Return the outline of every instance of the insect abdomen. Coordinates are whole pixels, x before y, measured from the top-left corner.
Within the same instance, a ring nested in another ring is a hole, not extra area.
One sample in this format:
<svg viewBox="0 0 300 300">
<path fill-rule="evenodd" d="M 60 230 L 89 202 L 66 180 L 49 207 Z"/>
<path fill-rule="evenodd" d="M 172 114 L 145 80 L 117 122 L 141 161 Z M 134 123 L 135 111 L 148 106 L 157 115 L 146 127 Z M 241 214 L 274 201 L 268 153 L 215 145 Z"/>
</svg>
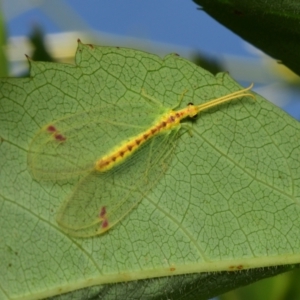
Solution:
<svg viewBox="0 0 300 300">
<path fill-rule="evenodd" d="M 124 143 L 114 151 L 112 153 L 105 156 L 96 162 L 96 170 L 102 172 L 108 171 L 112 168 L 117 164 L 121 162 L 134 152 L 143 144 L 148 140 L 154 136 L 164 131 L 168 130 L 172 130 L 174 126 L 178 125 L 181 119 L 184 117 L 183 114 L 175 111 L 170 111 L 151 127 L 147 130 L 135 137 Z"/>
</svg>

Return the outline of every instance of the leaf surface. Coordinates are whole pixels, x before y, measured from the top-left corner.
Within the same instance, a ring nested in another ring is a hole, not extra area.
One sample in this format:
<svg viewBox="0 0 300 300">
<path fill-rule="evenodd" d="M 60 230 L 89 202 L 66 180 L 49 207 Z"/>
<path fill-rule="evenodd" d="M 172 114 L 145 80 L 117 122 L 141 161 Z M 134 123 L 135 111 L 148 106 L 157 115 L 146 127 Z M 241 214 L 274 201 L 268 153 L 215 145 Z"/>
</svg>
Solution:
<svg viewBox="0 0 300 300">
<path fill-rule="evenodd" d="M 61 231 L 56 222 L 56 214 L 63 201 L 71 193 L 80 177 L 63 180 L 38 181 L 33 179 L 27 165 L 27 151 L 34 136 L 43 126 L 68 115 L 88 111 L 100 105 L 115 105 L 121 107 L 140 99 L 142 87 L 165 107 L 172 108 L 177 104 L 179 96 L 187 89 L 181 106 L 185 107 L 190 102 L 199 104 L 241 89 L 226 73 L 214 76 L 184 59 L 172 54 L 162 59 L 154 55 L 130 49 L 91 46 L 79 43 L 75 66 L 53 63 L 31 62 L 31 78 L 0 80 L 0 197 L 0 251 L 1 281 L 0 299 L 39 299 L 86 288 L 78 299 L 97 294 L 106 299 L 116 299 L 118 295 L 147 299 L 166 297 L 181 298 L 196 290 L 203 299 L 292 267 L 271 268 L 273 266 L 298 263 L 300 258 L 300 162 L 300 136 L 299 123 L 257 94 L 256 99 L 242 98 L 205 111 L 194 120 L 185 121 L 193 130 L 180 129 L 173 157 L 159 182 L 131 213 L 113 228 L 103 235 L 86 239 L 76 239 Z M 94 287 L 102 284 L 138 280 L 139 290 L 133 283 Z M 226 272 L 261 267 L 270 268 L 234 273 Z M 205 278 L 214 285 L 201 285 Z M 66 299 L 74 299 L 74 294 L 65 294 Z M 237 276 L 231 286 L 232 276 Z"/>
</svg>

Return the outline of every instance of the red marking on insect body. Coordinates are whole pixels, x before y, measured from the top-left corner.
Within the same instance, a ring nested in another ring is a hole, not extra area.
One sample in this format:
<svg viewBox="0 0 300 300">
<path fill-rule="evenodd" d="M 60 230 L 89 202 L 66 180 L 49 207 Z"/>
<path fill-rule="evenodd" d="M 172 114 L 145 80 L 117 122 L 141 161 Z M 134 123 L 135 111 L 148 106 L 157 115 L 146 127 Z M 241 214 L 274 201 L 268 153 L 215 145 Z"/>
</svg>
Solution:
<svg viewBox="0 0 300 300">
<path fill-rule="evenodd" d="M 123 157 L 125 152 L 124 151 L 120 151 L 119 154 L 122 158 Z"/>
<path fill-rule="evenodd" d="M 112 162 L 107 159 L 104 159 L 97 162 L 97 164 L 98 167 L 96 168 L 99 170 L 105 169 L 105 168 Z M 115 160 L 117 159 L 116 157 Z"/>
<path fill-rule="evenodd" d="M 170 116 L 169 118 L 169 122 L 173 123 L 174 121 L 175 123 L 175 119 L 174 116 Z"/>
<path fill-rule="evenodd" d="M 132 150 L 133 146 L 131 145 L 127 145 L 127 148 L 130 152 Z"/>
<path fill-rule="evenodd" d="M 149 134 L 144 134 L 143 136 L 145 140 L 148 138 Z"/>
<path fill-rule="evenodd" d="M 99 168 L 99 169 L 103 168 L 103 167 L 108 165 L 109 163 L 109 161 L 105 160 L 103 161 L 102 159 L 101 162 L 100 160 L 98 164 Z"/>
<path fill-rule="evenodd" d="M 151 130 L 151 133 L 154 134 L 156 133 L 157 129 L 155 128 Z"/>
<path fill-rule="evenodd" d="M 135 140 L 135 141 L 138 146 L 141 142 L 141 140 Z"/>
</svg>

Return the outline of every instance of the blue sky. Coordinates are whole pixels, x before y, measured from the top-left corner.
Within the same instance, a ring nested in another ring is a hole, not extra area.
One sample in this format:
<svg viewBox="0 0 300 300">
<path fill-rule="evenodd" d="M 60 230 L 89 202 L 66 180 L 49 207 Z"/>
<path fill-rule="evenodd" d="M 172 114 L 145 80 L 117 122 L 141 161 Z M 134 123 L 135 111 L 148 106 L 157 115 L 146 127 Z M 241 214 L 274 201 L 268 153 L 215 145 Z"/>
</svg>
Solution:
<svg viewBox="0 0 300 300">
<path fill-rule="evenodd" d="M 60 32 L 68 27 L 68 30 L 81 30 L 86 25 L 92 29 L 109 33 L 146 39 L 160 42 L 189 47 L 209 53 L 217 55 L 223 53 L 248 56 L 251 54 L 246 51 L 242 40 L 230 31 L 215 21 L 204 12 L 192 1 L 180 0 L 159 0 L 147 1 L 135 0 L 127 1 L 105 0 L 98 1 L 94 0 L 83 1 L 81 0 L 50 0 L 50 5 L 45 1 L 41 1 L 41 5 L 10 18 L 8 25 L 8 32 L 10 36 L 23 35 L 28 35 L 34 23 L 40 24 L 44 29 L 46 33 L 51 33 Z M 5 8 L 19 2 L 14 0 L 6 0 L 4 3 L 4 12 L 9 11 Z M 81 22 L 77 19 L 71 17 L 77 14 L 82 18 Z M 52 17 L 53 15 L 62 21 L 54 22 Z M 12 11 L 9 15 L 13 15 Z"/>
</svg>

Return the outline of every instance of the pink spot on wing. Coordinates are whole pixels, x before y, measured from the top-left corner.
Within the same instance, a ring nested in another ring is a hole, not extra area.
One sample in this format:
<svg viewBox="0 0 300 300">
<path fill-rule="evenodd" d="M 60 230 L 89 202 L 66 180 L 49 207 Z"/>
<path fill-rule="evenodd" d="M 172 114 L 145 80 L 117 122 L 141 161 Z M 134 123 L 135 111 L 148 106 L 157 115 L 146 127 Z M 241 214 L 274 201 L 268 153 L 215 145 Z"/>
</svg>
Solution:
<svg viewBox="0 0 300 300">
<path fill-rule="evenodd" d="M 52 125 L 50 125 L 47 127 L 47 131 L 51 133 L 53 133 L 57 131 L 56 127 Z"/>
<path fill-rule="evenodd" d="M 61 141 L 61 142 L 66 140 L 66 137 L 61 134 L 58 133 L 54 135 L 54 136 L 57 141 Z"/>
<path fill-rule="evenodd" d="M 104 205 L 101 209 L 99 216 L 102 220 L 105 216 L 106 214 L 106 208 Z"/>
<path fill-rule="evenodd" d="M 66 138 L 63 134 L 59 133 L 59 132 L 55 126 L 53 125 L 49 125 L 47 128 L 47 132 L 49 132 L 55 139 L 56 140 L 60 142 L 62 142 L 66 140 Z"/>
<path fill-rule="evenodd" d="M 104 219 L 102 223 L 101 228 L 103 229 L 107 228 L 109 224 L 107 219 Z"/>
</svg>

